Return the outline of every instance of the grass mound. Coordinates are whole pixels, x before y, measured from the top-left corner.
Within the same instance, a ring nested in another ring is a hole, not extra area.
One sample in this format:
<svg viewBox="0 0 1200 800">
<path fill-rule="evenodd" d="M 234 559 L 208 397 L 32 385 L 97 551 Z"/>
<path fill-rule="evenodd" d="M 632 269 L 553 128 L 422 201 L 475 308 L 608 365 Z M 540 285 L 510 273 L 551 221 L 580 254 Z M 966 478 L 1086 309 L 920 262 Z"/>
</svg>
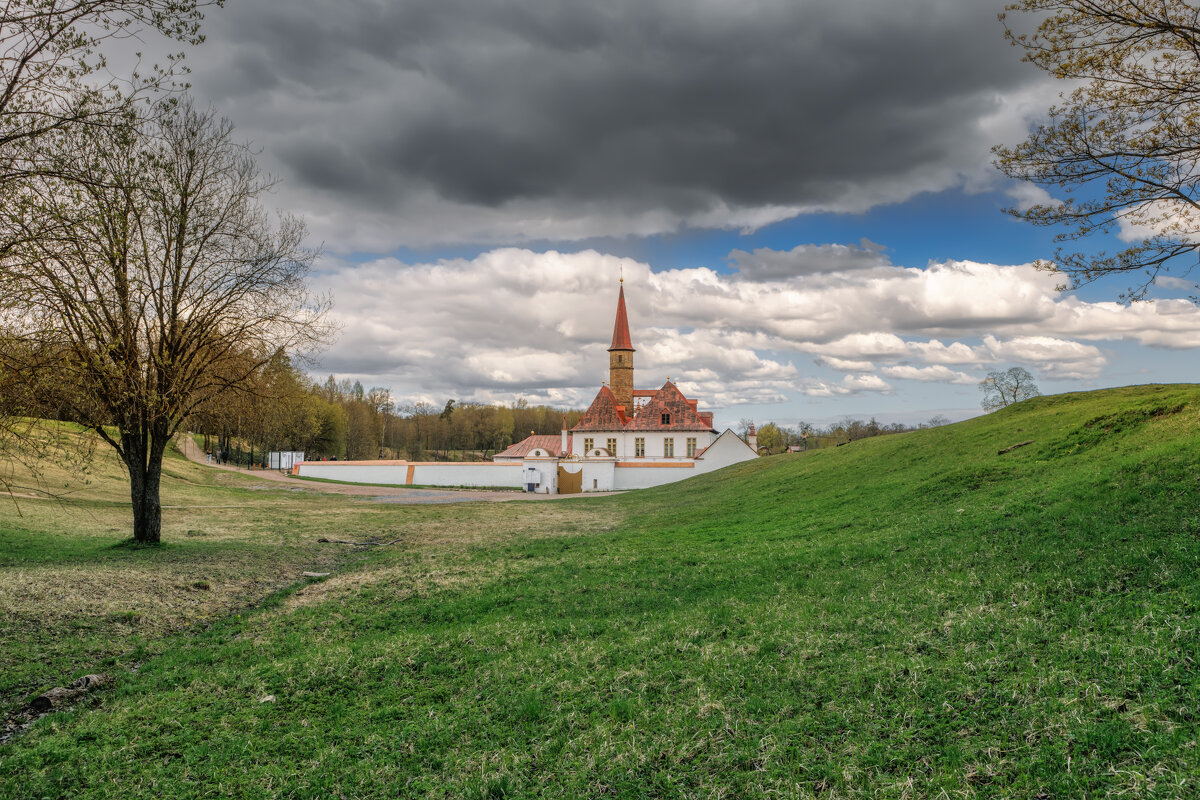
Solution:
<svg viewBox="0 0 1200 800">
<path fill-rule="evenodd" d="M 1196 612 L 1200 604 L 1200 387 L 1163 385 L 1038 398 L 966 423 L 803 454 L 762 459 L 673 486 L 621 496 L 542 504 L 371 508 L 370 528 L 393 525 L 405 540 L 319 582 L 275 596 L 260 609 L 175 638 L 86 712 L 51 715 L 0 752 L 0 796 L 576 797 L 959 797 L 1195 796 L 1200 790 L 1200 675 Z"/>
</svg>

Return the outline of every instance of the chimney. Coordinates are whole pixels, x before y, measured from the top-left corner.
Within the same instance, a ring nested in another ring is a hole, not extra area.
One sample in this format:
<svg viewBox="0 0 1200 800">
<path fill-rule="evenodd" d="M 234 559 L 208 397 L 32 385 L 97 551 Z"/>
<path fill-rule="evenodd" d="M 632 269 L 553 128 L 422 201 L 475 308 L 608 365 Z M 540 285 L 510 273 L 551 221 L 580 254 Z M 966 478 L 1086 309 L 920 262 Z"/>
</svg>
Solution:
<svg viewBox="0 0 1200 800">
<path fill-rule="evenodd" d="M 753 423 L 751 423 L 748 431 L 747 442 L 748 446 L 757 453 L 758 451 L 756 429 Z"/>
<path fill-rule="evenodd" d="M 568 455 L 568 434 L 567 417 L 564 412 L 562 423 L 560 451 L 563 455 Z"/>
</svg>

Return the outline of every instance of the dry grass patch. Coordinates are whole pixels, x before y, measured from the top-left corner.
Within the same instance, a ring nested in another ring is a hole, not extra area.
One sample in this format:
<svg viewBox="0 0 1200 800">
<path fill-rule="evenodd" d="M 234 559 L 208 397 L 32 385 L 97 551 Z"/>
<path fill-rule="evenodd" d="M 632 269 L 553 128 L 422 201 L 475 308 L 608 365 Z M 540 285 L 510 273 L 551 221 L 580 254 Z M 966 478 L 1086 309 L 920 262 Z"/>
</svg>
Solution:
<svg viewBox="0 0 1200 800">
<path fill-rule="evenodd" d="M 191 630 L 255 604 L 276 591 L 305 583 L 304 571 L 336 573 L 329 579 L 304 586 L 282 604 L 285 613 L 323 601 L 342 601 L 371 586 L 398 602 L 414 595 L 480 585 L 495 576 L 498 564 L 470 559 L 473 552 L 523 539 L 559 536 L 611 529 L 621 518 L 582 513 L 581 502 L 406 506 L 377 503 L 370 499 L 303 491 L 253 476 L 197 465 L 172 452 L 164 464 L 164 545 L 152 549 L 121 546 L 130 526 L 127 476 L 112 452 L 99 448 L 85 475 L 53 463 L 42 468 L 43 486 L 58 496 L 23 499 L 19 515 L 0 521 L 0 712 L 14 708 L 24 697 L 89 670 L 118 668 L 158 651 L 175 633 Z M 368 540 L 403 539 L 385 554 L 354 546 L 318 543 L 321 538 Z M 500 565 L 510 575 L 525 570 L 524 563 Z M 377 569 L 356 568 L 368 557 Z"/>
<path fill-rule="evenodd" d="M 279 606 L 284 613 L 315 604 L 353 596 L 366 587 L 391 586 L 390 598 L 397 603 L 413 595 L 434 590 L 466 588 L 527 571 L 534 563 L 509 559 L 482 561 L 465 560 L 461 557 L 478 548 L 499 546 L 520 540 L 605 533 L 623 524 L 627 513 L 616 507 L 608 506 L 606 514 L 582 513 L 578 503 L 557 502 L 493 503 L 402 507 L 377 505 L 363 516 L 393 523 L 390 527 L 376 526 L 378 537 L 400 536 L 400 542 L 383 547 L 384 552 L 359 569 L 343 571 L 294 593 Z"/>
<path fill-rule="evenodd" d="M 247 598 L 260 596 L 295 582 L 299 577 L 299 571 L 285 568 L 273 574 L 247 575 L 246 564 L 227 564 L 221 569 L 192 568 L 181 570 L 132 569 L 124 565 L 90 566 L 69 568 L 37 568 L 6 573 L 0 586 L 0 614 L 26 630 L 42 630 L 49 634 L 66 627 L 79 629 L 114 621 L 126 621 L 131 632 L 135 630 L 143 637 L 158 636 L 187 625 L 219 616 L 246 605 Z"/>
<path fill-rule="evenodd" d="M 582 498 L 578 500 L 547 502 L 476 503 L 430 507 L 424 506 L 409 507 L 402 530 L 411 546 L 461 548 L 492 546 L 523 538 L 539 538 L 599 533 L 616 530 L 624 521 L 628 511 L 617 505 L 606 503 L 605 514 L 594 513 L 596 499 Z"/>
</svg>

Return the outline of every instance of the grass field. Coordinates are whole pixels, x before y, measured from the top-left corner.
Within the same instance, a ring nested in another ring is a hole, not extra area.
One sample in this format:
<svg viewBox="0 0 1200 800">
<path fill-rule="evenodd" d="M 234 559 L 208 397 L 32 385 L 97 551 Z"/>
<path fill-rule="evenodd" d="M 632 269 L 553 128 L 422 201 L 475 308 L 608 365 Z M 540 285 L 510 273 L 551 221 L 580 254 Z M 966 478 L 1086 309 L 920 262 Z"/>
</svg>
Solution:
<svg viewBox="0 0 1200 800">
<path fill-rule="evenodd" d="M 72 711 L 47 716 L 0 749 L 0 797 L 1097 797 L 1193 797 L 1200 794 L 1200 652 L 1196 616 L 1200 601 L 1200 387 L 1168 385 L 1039 398 L 974 421 L 798 455 L 767 458 L 671 486 L 613 497 L 554 502 L 402 507 L 284 490 L 172 460 L 163 548 L 118 548 L 126 517 L 115 476 L 99 474 L 78 498 L 61 504 L 27 500 L 23 518 L 0 521 L 0 700 L 10 709 L 42 689 L 103 668 L 118 681 Z M 367 550 L 315 543 L 333 532 L 347 538 L 402 538 L 395 546 Z M 334 572 L 322 581 L 299 579 L 305 569 Z"/>
</svg>

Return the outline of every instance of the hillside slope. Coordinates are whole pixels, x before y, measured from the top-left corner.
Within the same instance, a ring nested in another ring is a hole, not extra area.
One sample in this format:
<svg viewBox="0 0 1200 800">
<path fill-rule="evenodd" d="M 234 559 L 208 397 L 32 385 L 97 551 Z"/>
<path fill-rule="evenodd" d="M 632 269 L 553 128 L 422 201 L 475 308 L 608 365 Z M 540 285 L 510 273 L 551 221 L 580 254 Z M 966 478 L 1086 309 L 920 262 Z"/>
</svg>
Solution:
<svg viewBox="0 0 1200 800">
<path fill-rule="evenodd" d="M 1035 399 L 966 423 L 801 455 L 768 458 L 679 484 L 620 497 L 562 502 L 553 527 L 492 536 L 491 527 L 517 526 L 532 506 L 516 503 L 458 523 L 469 543 L 459 547 L 399 546 L 243 618 L 228 620 L 149 661 L 92 711 L 49 718 L 0 751 L 0 795 L 146 796 L 216 793 L 243 796 L 476 797 L 902 797 L 917 796 L 1070 797 L 1116 794 L 1180 798 L 1200 794 L 1200 651 L 1195 614 L 1200 604 L 1200 386 L 1132 387 Z M 395 509 L 397 522 L 421 525 L 426 509 Z"/>
</svg>

